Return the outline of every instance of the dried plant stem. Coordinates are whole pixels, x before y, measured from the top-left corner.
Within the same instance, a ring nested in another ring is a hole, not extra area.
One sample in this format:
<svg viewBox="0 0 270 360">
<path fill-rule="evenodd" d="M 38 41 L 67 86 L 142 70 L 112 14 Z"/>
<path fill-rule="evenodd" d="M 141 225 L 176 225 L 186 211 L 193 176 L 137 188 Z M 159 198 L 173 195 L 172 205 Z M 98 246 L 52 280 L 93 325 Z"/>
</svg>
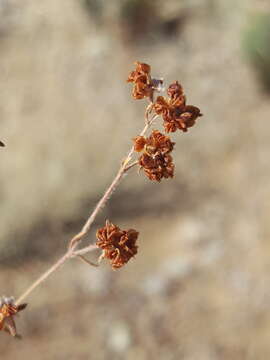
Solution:
<svg viewBox="0 0 270 360">
<path fill-rule="evenodd" d="M 69 251 L 63 256 L 53 265 L 35 281 L 16 301 L 16 305 L 20 304 L 30 293 L 44 281 L 54 272 L 65 263 L 66 260 L 70 258 L 71 254 L 71 251 Z"/>
<path fill-rule="evenodd" d="M 97 267 L 100 265 L 95 263 L 94 263 L 90 261 L 82 255 L 77 255 L 77 258 L 81 260 L 83 262 L 91 266 Z"/>
<path fill-rule="evenodd" d="M 138 160 L 130 164 L 130 162 L 134 153 L 134 149 L 133 145 L 127 156 L 121 165 L 115 177 L 112 182 L 99 201 L 93 211 L 90 215 L 79 233 L 74 236 L 69 242 L 69 246 L 65 254 L 33 283 L 33 284 L 29 286 L 23 294 L 16 300 L 16 304 L 21 303 L 35 289 L 49 277 L 53 273 L 65 263 L 68 259 L 79 256 L 82 260 L 82 255 L 83 255 L 97 249 L 97 245 L 89 245 L 81 249 L 77 250 L 76 249 L 82 239 L 89 231 L 97 215 L 104 206 L 111 196 L 119 184 L 125 173 L 133 167 L 138 164 Z M 152 103 L 146 108 L 145 119 L 146 124 L 139 136 L 144 136 L 147 131 L 151 126 L 157 117 L 157 114 L 150 119 L 148 118 L 152 108 Z M 84 262 L 91 263 L 84 258 L 83 259 Z"/>
</svg>

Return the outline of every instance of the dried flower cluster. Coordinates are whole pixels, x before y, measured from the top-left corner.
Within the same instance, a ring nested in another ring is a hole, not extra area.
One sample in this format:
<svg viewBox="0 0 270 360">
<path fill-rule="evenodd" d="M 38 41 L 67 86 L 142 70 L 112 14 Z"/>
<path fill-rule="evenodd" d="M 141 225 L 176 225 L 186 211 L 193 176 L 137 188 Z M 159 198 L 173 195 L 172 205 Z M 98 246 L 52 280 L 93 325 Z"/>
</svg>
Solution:
<svg viewBox="0 0 270 360">
<path fill-rule="evenodd" d="M 133 229 L 123 230 L 107 220 L 105 226 L 97 230 L 96 237 L 96 244 L 86 246 L 80 249 L 76 249 L 81 240 L 89 231 L 97 215 L 104 206 L 128 170 L 137 165 L 141 168 L 150 180 L 159 182 L 164 178 L 172 178 L 174 174 L 174 164 L 171 154 L 174 148 L 175 143 L 166 135 L 157 130 L 153 130 L 149 136 L 146 135 L 156 119 L 161 116 L 166 133 L 174 132 L 178 129 L 185 132 L 195 124 L 197 118 L 201 116 L 200 109 L 191 105 L 186 105 L 186 99 L 182 87 L 177 81 L 170 85 L 167 90 L 168 99 L 161 96 L 155 97 L 156 92 L 163 91 L 163 80 L 151 78 L 151 68 L 147 63 L 136 62 L 136 69 L 130 73 L 127 81 L 133 83 L 132 95 L 136 99 L 148 99 L 150 103 L 146 108 L 145 119 L 145 125 L 140 135 L 133 139 L 133 145 L 120 167 L 114 179 L 99 201 L 82 228 L 70 241 L 67 251 L 62 257 L 26 289 L 24 293 L 15 302 L 13 297 L 0 297 L 0 330 L 4 330 L 13 336 L 18 337 L 14 317 L 28 305 L 24 303 L 17 306 L 36 288 L 43 282 L 67 260 L 76 257 L 93 266 L 83 255 L 97 248 L 103 250 L 100 259 L 107 258 L 110 262 L 112 269 L 120 268 L 136 255 L 138 250 L 137 241 L 139 233 Z M 140 154 L 137 161 L 133 161 L 134 151 Z M 0 140 L 0 146 L 6 146 Z"/>
<path fill-rule="evenodd" d="M 153 91 L 152 84 L 152 80 L 150 75 L 151 69 L 151 67 L 147 64 L 136 62 L 136 67 L 135 71 L 132 71 L 129 76 L 127 80 L 127 82 L 131 82 L 134 84 L 132 94 L 135 99 L 142 99 L 146 97 L 152 97 Z"/>
<path fill-rule="evenodd" d="M 196 119 L 201 116 L 200 109 L 194 106 L 190 105 L 186 105 L 186 98 L 183 92 L 182 86 L 176 81 L 168 87 L 167 92 L 169 98 L 166 99 L 162 96 L 158 96 L 153 106 L 155 111 L 157 115 L 162 115 L 163 121 L 163 125 L 166 132 L 174 132 L 178 129 L 185 132 L 191 127 L 195 124 Z"/>
<path fill-rule="evenodd" d="M 154 91 L 161 91 L 162 87 L 163 81 L 162 79 L 155 79 L 151 77 L 151 69 L 150 65 L 143 63 L 135 62 L 136 67 L 135 71 L 132 71 L 129 75 L 127 82 L 133 82 L 133 87 L 132 94 L 135 99 L 139 99 L 148 98 L 152 101 Z"/>
<path fill-rule="evenodd" d="M 133 93 L 134 99 L 141 99 L 145 97 L 149 97 L 151 103 L 150 112 L 153 111 L 157 116 L 161 116 L 163 120 L 163 125 L 166 133 L 174 132 L 178 129 L 185 132 L 195 124 L 197 118 L 202 116 L 200 109 L 192 105 L 186 105 L 186 98 L 182 86 L 176 81 L 170 85 L 167 90 L 168 99 L 160 95 L 154 100 L 154 91 L 158 89 L 153 85 L 153 81 L 150 76 L 150 66 L 144 63 L 136 62 L 136 67 L 135 71 L 131 72 L 127 82 L 134 82 Z M 134 140 L 134 150 L 142 153 L 138 160 L 140 167 L 143 168 L 144 172 L 149 179 L 160 182 L 162 178 L 172 178 L 174 175 L 174 166 L 172 158 L 170 154 L 173 149 L 174 144 L 168 137 L 156 130 L 147 138 L 143 136 L 137 136 Z M 148 95 L 151 88 L 152 90 L 151 96 Z"/>
<path fill-rule="evenodd" d="M 110 263 L 113 269 L 116 269 L 121 267 L 129 261 L 133 257 L 137 254 L 137 247 L 136 242 L 139 234 L 136 230 L 132 229 L 127 230 L 122 230 L 118 227 L 107 220 L 105 226 L 97 231 L 96 237 L 97 237 L 96 245 L 103 250 L 102 257 L 110 260 Z"/>
<path fill-rule="evenodd" d="M 19 312 L 26 308 L 27 304 L 21 304 L 17 306 L 15 305 L 13 297 L 3 297 L 1 298 L 0 299 L 0 330 L 8 331 L 6 332 L 10 333 L 10 335 L 14 336 L 18 336 L 14 319 L 14 316 Z"/>
<path fill-rule="evenodd" d="M 144 171 L 147 177 L 151 180 L 160 182 L 162 178 L 166 178 L 173 177 L 174 173 L 174 166 L 172 157 L 169 153 L 173 150 L 174 144 L 169 137 L 164 135 L 157 130 L 153 130 L 151 135 L 147 138 L 141 136 L 137 136 L 134 140 L 134 150 L 138 152 L 142 152 L 142 154 L 139 158 L 139 165 Z"/>
</svg>

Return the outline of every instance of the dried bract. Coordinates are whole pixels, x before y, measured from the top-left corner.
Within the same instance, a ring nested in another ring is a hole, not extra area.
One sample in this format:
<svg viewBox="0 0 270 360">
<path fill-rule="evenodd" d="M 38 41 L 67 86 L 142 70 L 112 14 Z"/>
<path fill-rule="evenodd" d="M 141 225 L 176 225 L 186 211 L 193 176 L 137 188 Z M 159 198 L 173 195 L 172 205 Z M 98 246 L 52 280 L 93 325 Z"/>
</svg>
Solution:
<svg viewBox="0 0 270 360">
<path fill-rule="evenodd" d="M 11 335 L 15 337 L 16 336 L 20 336 L 17 334 L 16 325 L 14 320 L 14 316 L 19 312 L 26 308 L 27 304 L 25 304 L 15 305 L 13 297 L 3 297 L 1 298 L 0 299 L 0 330 L 3 330 L 7 332 Z"/>
<path fill-rule="evenodd" d="M 172 157 L 168 154 L 173 150 L 174 144 L 169 137 L 161 133 L 157 130 L 153 130 L 151 135 L 147 138 L 141 136 L 137 136 L 134 140 L 134 147 L 135 151 L 139 152 L 143 151 L 143 154 L 139 158 L 139 165 L 144 171 L 147 177 L 151 180 L 160 182 L 162 178 L 169 178 L 174 176 L 174 166 Z"/>
<path fill-rule="evenodd" d="M 136 67 L 135 71 L 132 71 L 129 76 L 127 80 L 127 82 L 131 82 L 133 83 L 133 87 L 132 94 L 135 99 L 142 99 L 146 97 L 152 98 L 153 93 L 154 89 L 153 88 L 152 81 L 150 73 L 151 72 L 151 68 L 148 64 L 137 62 L 135 62 Z"/>
<path fill-rule="evenodd" d="M 147 138 L 146 138 L 142 136 L 137 136 L 137 137 L 133 139 L 134 143 L 134 150 L 138 152 L 140 152 L 144 149 L 146 153 L 153 155 L 159 152 L 163 154 L 168 153 L 172 151 L 175 143 L 171 141 L 170 137 L 167 136 L 161 133 L 157 130 L 153 130 L 151 135 Z"/>
<path fill-rule="evenodd" d="M 109 259 L 111 265 L 113 269 L 119 268 L 126 264 L 129 260 L 137 254 L 137 247 L 136 242 L 139 234 L 136 230 L 132 229 L 126 230 L 122 230 L 118 227 L 107 220 L 105 226 L 97 231 L 96 236 L 97 238 L 96 245 L 103 250 L 102 257 Z"/>
<path fill-rule="evenodd" d="M 175 83 L 173 83 L 168 87 L 167 92 L 168 96 L 173 99 L 174 98 L 179 98 L 182 94 L 183 96 L 183 89 L 182 87 L 178 82 L 177 80 Z"/>
<path fill-rule="evenodd" d="M 162 115 L 163 119 L 163 125 L 166 132 L 174 132 L 178 129 L 185 132 L 191 127 L 195 124 L 196 119 L 201 116 L 200 109 L 194 106 L 190 105 L 186 105 L 186 98 L 183 92 L 183 88 L 177 81 L 170 85 L 167 90 L 168 97 L 170 98 L 166 99 L 162 96 L 158 96 L 155 102 L 153 107 L 157 115 Z"/>
<path fill-rule="evenodd" d="M 139 160 L 139 164 L 144 171 L 146 175 L 150 180 L 159 182 L 164 178 L 172 178 L 174 175 L 174 166 L 172 158 L 170 155 L 166 154 L 157 153 L 156 155 L 151 156 L 147 155 L 149 154 L 143 153 Z"/>
</svg>

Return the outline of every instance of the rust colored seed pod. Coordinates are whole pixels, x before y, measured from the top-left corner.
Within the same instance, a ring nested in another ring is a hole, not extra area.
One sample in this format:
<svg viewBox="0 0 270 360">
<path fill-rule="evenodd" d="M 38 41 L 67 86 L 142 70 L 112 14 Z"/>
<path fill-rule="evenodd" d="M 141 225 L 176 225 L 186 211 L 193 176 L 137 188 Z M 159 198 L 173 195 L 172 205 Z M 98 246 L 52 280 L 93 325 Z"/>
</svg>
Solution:
<svg viewBox="0 0 270 360">
<path fill-rule="evenodd" d="M 17 313 L 25 309 L 27 305 L 28 304 L 25 304 L 15 305 L 13 296 L 9 298 L 7 297 L 2 297 L 0 300 L 0 330 L 3 330 L 7 332 L 11 335 L 15 337 L 15 336 L 19 336 L 17 333 L 14 317 Z"/>
<path fill-rule="evenodd" d="M 137 62 L 135 62 L 136 67 L 135 71 L 132 71 L 129 75 L 127 82 L 131 82 L 133 83 L 133 87 L 132 94 L 135 99 L 142 99 L 146 97 L 147 97 L 151 98 L 153 94 L 153 88 L 152 81 L 150 73 L 151 72 L 151 68 L 148 64 Z"/>
<path fill-rule="evenodd" d="M 168 96 L 171 98 L 178 98 L 183 95 L 183 90 L 182 86 L 177 82 L 179 81 L 175 81 L 175 83 L 173 83 L 168 87 L 167 92 Z"/>
<path fill-rule="evenodd" d="M 144 136 L 137 136 L 137 137 L 133 139 L 134 143 L 134 150 L 137 152 L 141 152 L 144 148 L 144 147 L 146 144 L 146 140 Z"/>
<path fill-rule="evenodd" d="M 163 125 L 167 133 L 174 132 L 178 129 L 185 132 L 191 127 L 195 124 L 197 118 L 201 116 L 200 109 L 194 106 L 190 105 L 186 105 L 186 99 L 183 93 L 183 88 L 177 81 L 170 85 L 167 90 L 168 97 L 170 98 L 166 99 L 162 96 L 158 96 L 154 104 L 153 108 L 157 115 L 161 115 L 163 119 Z"/>
<path fill-rule="evenodd" d="M 117 269 L 121 267 L 126 264 L 129 260 L 137 254 L 138 247 L 136 243 L 139 233 L 133 229 L 126 230 L 122 230 L 117 226 L 111 223 L 107 219 L 105 226 L 97 231 L 96 237 L 97 237 L 96 245 L 103 250 L 102 257 L 109 259 L 111 265 L 113 269 Z"/>
<path fill-rule="evenodd" d="M 175 143 L 171 141 L 169 137 L 161 133 L 157 130 L 153 130 L 151 135 L 147 138 L 139 136 L 134 139 L 134 149 L 139 152 L 143 151 L 142 155 L 139 158 L 139 163 L 140 167 L 144 170 L 145 175 L 151 180 L 160 182 L 162 178 L 172 178 L 174 175 L 174 166 L 172 157 L 168 154 L 172 152 Z"/>
<path fill-rule="evenodd" d="M 174 175 L 174 166 L 171 155 L 158 153 L 154 157 L 148 156 L 150 155 L 144 154 L 142 155 L 139 160 L 139 164 L 144 171 L 146 175 L 150 180 L 159 182 L 164 178 L 172 178 Z"/>
<path fill-rule="evenodd" d="M 153 130 L 151 135 L 147 138 L 146 138 L 142 136 L 137 136 L 137 137 L 133 139 L 134 143 L 134 147 L 135 151 L 140 152 L 143 150 L 147 153 L 153 155 L 159 151 L 160 152 L 164 154 L 164 153 L 168 153 L 172 151 L 175 143 L 171 141 L 169 137 L 161 133 L 157 130 Z"/>
</svg>

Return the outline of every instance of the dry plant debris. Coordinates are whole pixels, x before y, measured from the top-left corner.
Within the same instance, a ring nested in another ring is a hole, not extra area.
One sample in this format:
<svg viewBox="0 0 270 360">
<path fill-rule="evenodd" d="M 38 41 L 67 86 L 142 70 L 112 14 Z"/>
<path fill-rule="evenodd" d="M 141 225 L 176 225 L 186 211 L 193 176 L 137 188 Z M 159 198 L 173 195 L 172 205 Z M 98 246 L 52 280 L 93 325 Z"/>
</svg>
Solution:
<svg viewBox="0 0 270 360">
<path fill-rule="evenodd" d="M 27 305 L 26 303 L 18 305 L 15 305 L 15 299 L 12 297 L 4 297 L 0 298 L 0 330 L 3 330 L 7 332 L 11 335 L 15 337 L 20 337 L 17 333 L 14 317 L 17 313 L 25 309 Z"/>
<path fill-rule="evenodd" d="M 136 166 L 144 171 L 145 175 L 152 181 L 160 182 L 164 178 L 173 178 L 175 168 L 171 154 L 174 149 L 175 143 L 166 135 L 157 130 L 152 130 L 149 136 L 146 135 L 156 120 L 161 117 L 166 133 L 174 132 L 178 129 L 185 132 L 194 125 L 198 117 L 202 116 L 199 108 L 192 105 L 186 105 L 186 97 L 180 83 L 176 81 L 167 88 L 168 99 L 162 96 L 155 97 L 156 92 L 164 91 L 163 79 L 152 79 L 151 74 L 151 66 L 137 61 L 135 70 L 130 73 L 127 82 L 133 83 L 132 96 L 137 100 L 146 98 L 149 102 L 145 112 L 145 122 L 144 127 L 140 134 L 134 138 L 132 146 L 127 156 L 122 162 L 114 179 L 97 204 L 80 231 L 69 241 L 68 248 L 62 257 L 26 289 L 24 293 L 17 299 L 4 297 L 0 299 L 0 330 L 4 330 L 13 336 L 18 337 L 14 320 L 14 316 L 26 307 L 25 303 L 20 303 L 42 283 L 68 260 L 72 258 L 77 258 L 88 264 L 93 265 L 84 255 L 96 249 L 102 250 L 98 263 L 105 258 L 109 260 L 112 269 L 119 269 L 129 262 L 137 253 L 138 249 L 137 241 L 139 232 L 133 229 L 124 230 L 107 220 L 105 226 L 97 230 L 96 235 L 97 239 L 95 244 L 90 244 L 78 249 L 78 245 L 89 232 L 97 216 L 110 198 L 124 176 L 131 169 Z M 135 153 L 139 153 L 138 160 L 134 159 Z M 1 141 L 0 146 L 5 146 Z"/>
<path fill-rule="evenodd" d="M 134 149 L 139 152 L 143 151 L 142 155 L 139 158 L 139 165 L 144 171 L 146 175 L 150 180 L 154 180 L 160 182 L 162 178 L 168 178 L 174 176 L 174 166 L 172 156 L 168 154 L 173 150 L 174 144 L 169 137 L 164 135 L 157 130 L 153 130 L 151 135 L 147 138 L 139 136 L 134 139 Z"/>
<path fill-rule="evenodd" d="M 182 86 L 176 81 L 176 82 L 170 85 L 167 90 L 168 97 L 167 99 L 162 96 L 158 96 L 154 105 L 154 109 L 157 115 L 162 115 L 163 121 L 163 125 L 167 133 L 174 132 L 178 129 L 184 132 L 188 131 L 188 128 L 192 127 L 195 123 L 197 118 L 201 116 L 200 109 L 192 105 L 186 105 L 186 98 L 183 92 Z"/>
<path fill-rule="evenodd" d="M 137 254 L 138 247 L 136 244 L 139 233 L 133 229 L 126 230 L 122 230 L 118 227 L 107 220 L 105 226 L 102 228 L 98 229 L 96 236 L 97 240 L 96 245 L 103 250 L 101 257 L 109 259 L 112 268 L 115 269 L 119 268 L 126 264 L 129 260 Z"/>
</svg>

